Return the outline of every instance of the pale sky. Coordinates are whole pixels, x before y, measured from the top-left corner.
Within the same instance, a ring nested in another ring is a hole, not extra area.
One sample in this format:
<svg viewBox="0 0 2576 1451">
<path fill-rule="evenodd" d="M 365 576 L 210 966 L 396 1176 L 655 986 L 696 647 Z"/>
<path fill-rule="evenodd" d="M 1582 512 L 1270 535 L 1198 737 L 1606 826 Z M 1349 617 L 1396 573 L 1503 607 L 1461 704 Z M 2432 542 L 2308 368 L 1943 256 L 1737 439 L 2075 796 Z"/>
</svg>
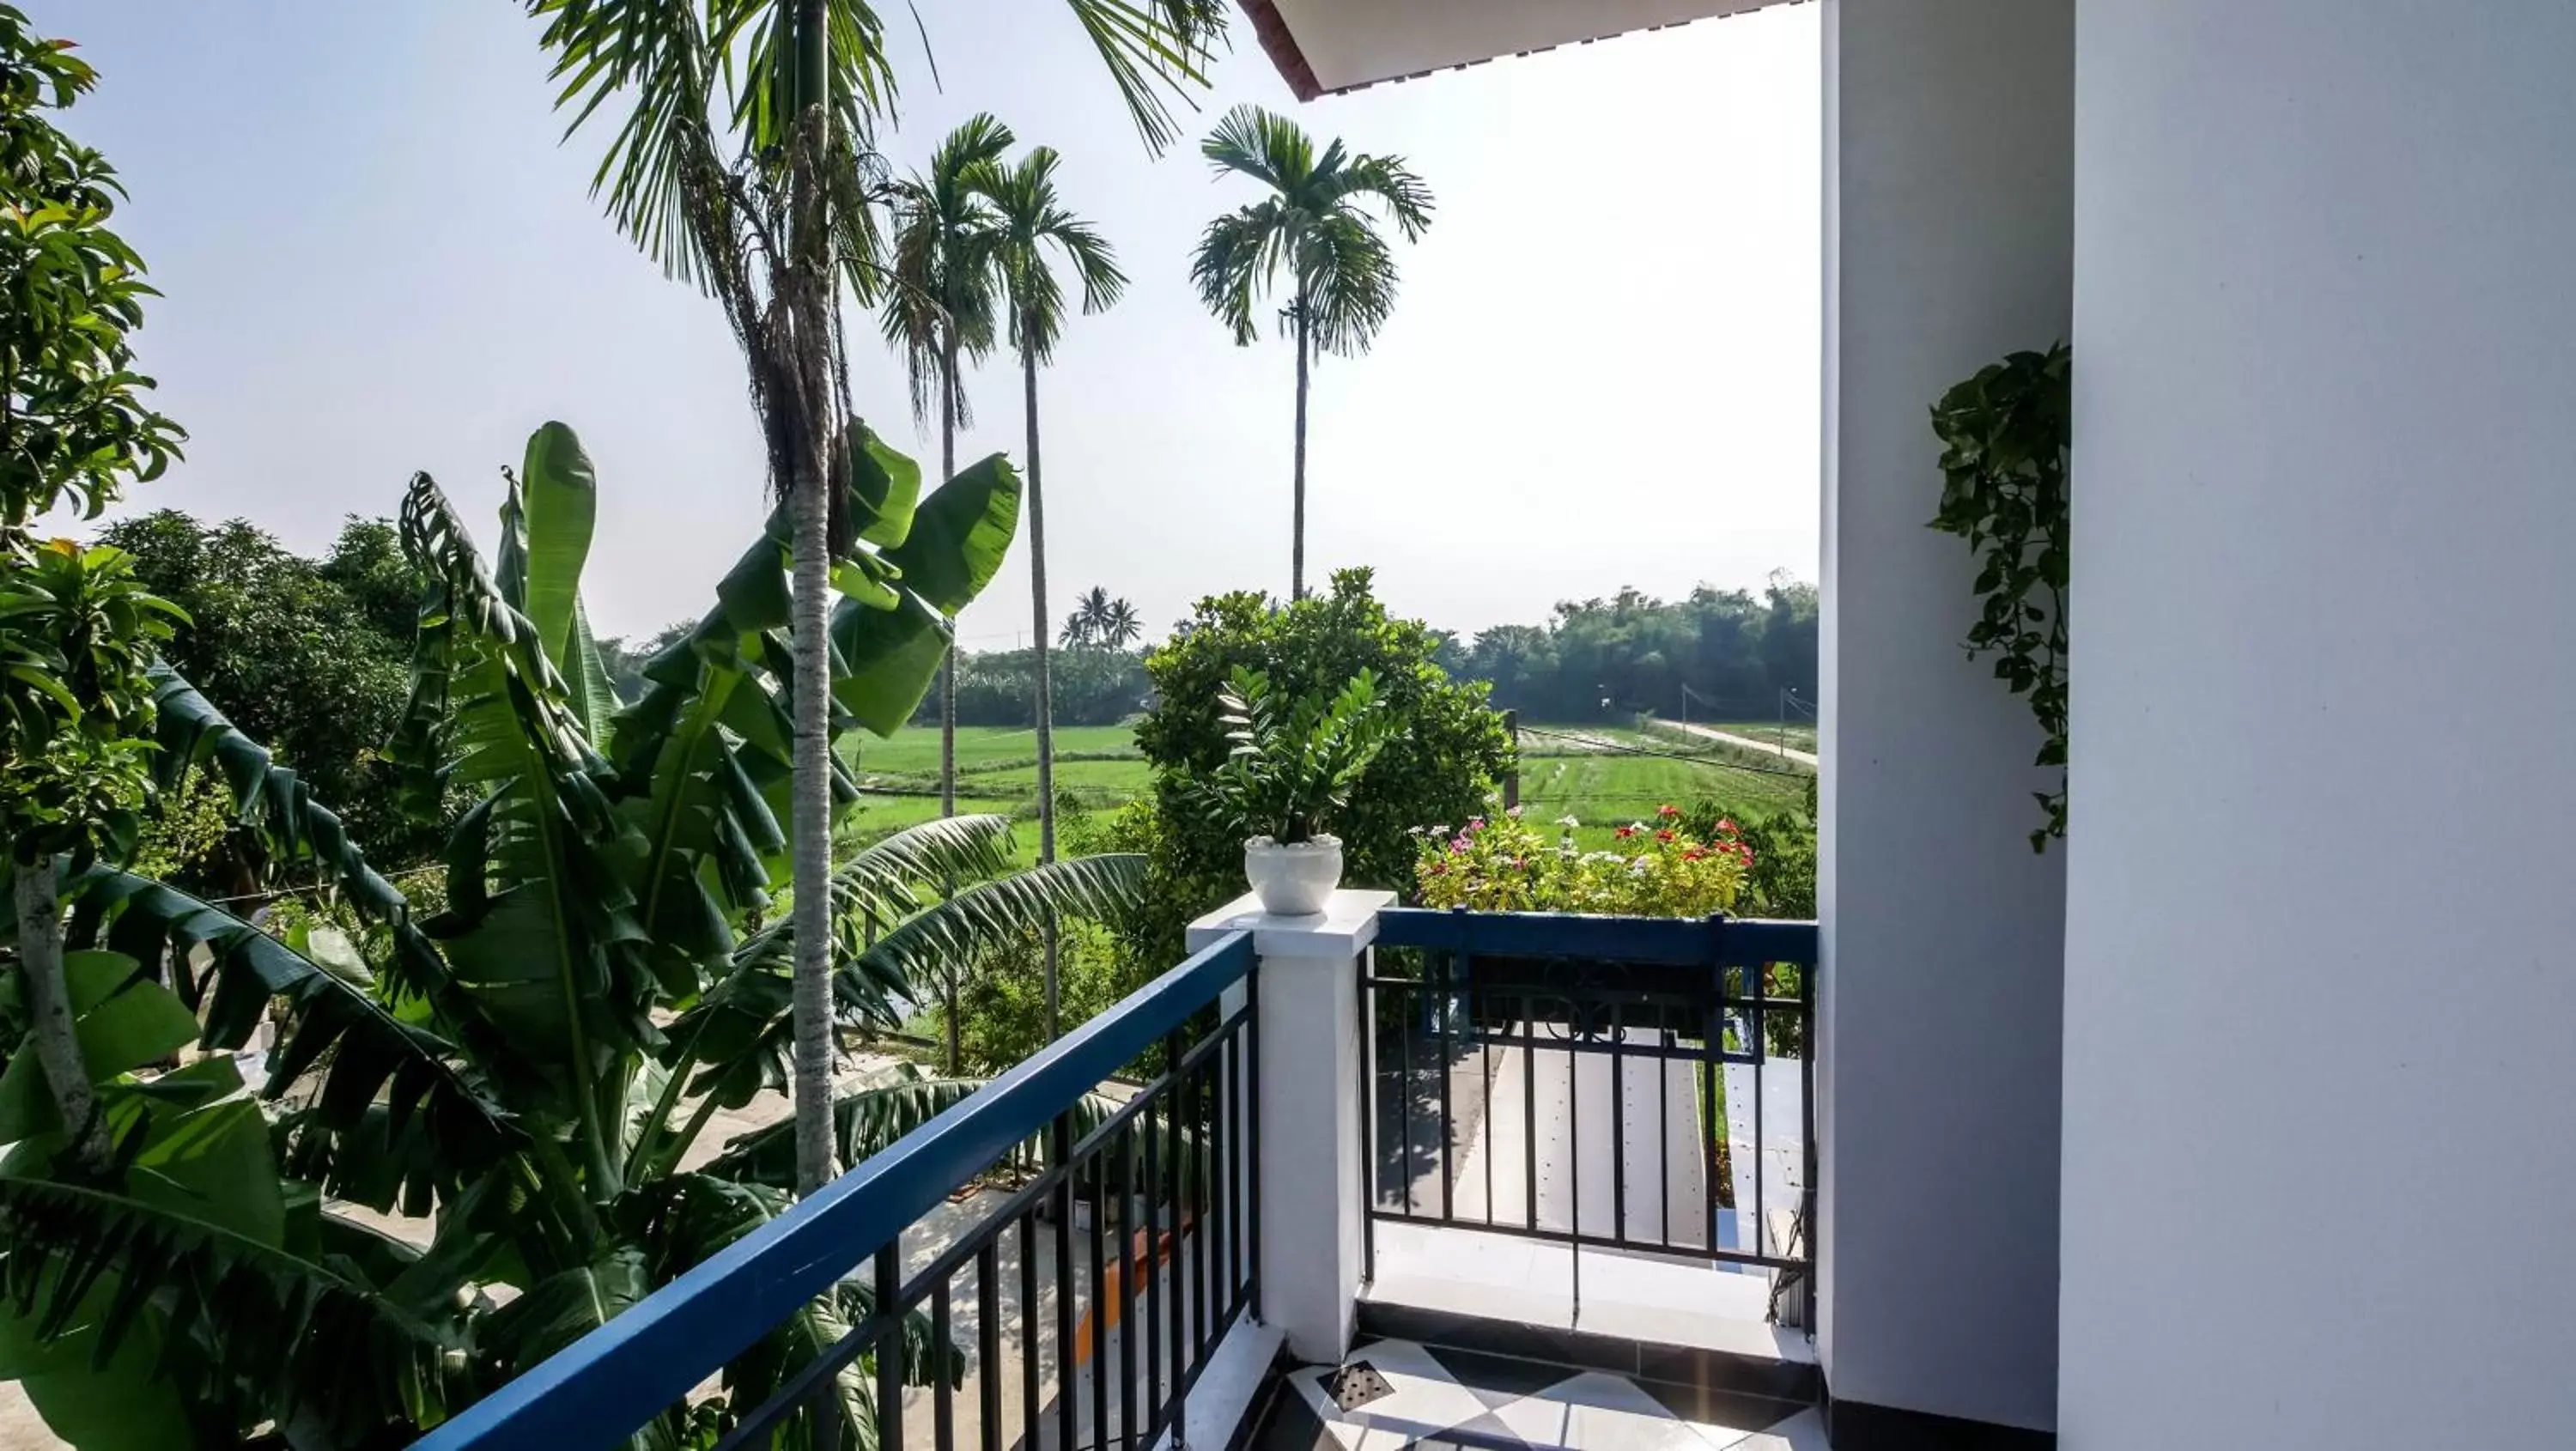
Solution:
<svg viewBox="0 0 2576 1451">
<path fill-rule="evenodd" d="M 1287 110 L 1312 133 L 1407 160 L 1437 194 L 1435 225 L 1399 258 L 1404 284 L 1373 353 L 1319 366 L 1310 431 L 1309 574 L 1370 563 L 1391 606 L 1451 630 L 1542 620 L 1558 598 L 1757 585 L 1775 567 L 1814 578 L 1818 540 L 1819 128 L 1817 7 L 1791 6 L 1477 67 L 1297 106 L 1242 23 L 1182 146 L 1151 159 L 1067 10 L 1048 0 L 920 0 L 942 83 L 935 87 L 901 6 L 887 12 L 906 92 L 887 151 L 906 170 L 977 109 L 1064 153 L 1061 193 L 1112 240 L 1133 282 L 1113 312 L 1074 320 L 1041 387 L 1054 614 L 1095 582 L 1133 600 L 1157 637 L 1204 593 L 1287 586 L 1292 354 L 1278 339 L 1237 349 L 1190 289 L 1187 258 L 1208 218 L 1258 197 L 1250 182 L 1213 180 L 1194 139 L 1241 100 Z M 534 26 L 510 0 L 24 0 L 38 29 L 78 40 L 104 80 L 68 126 L 118 165 L 135 196 L 121 221 L 162 290 L 140 344 L 163 408 L 192 432 L 188 461 L 136 499 L 214 519 L 243 515 L 305 552 L 325 548 L 345 513 L 391 514 L 411 471 L 429 469 L 481 529 L 531 428 L 552 416 L 578 428 L 599 468 L 602 516 L 585 592 L 603 633 L 638 633 L 698 612 L 764 512 L 762 467 L 734 346 L 711 302 L 662 276 L 605 223 L 586 189 L 604 132 L 560 138 Z M 935 462 L 935 433 L 914 431 L 899 367 L 870 333 L 853 364 L 859 408 Z M 1021 449 L 1016 364 L 998 355 L 970 385 L 978 416 L 959 457 Z M 1030 621 L 1023 555 L 960 622 L 969 649 L 1024 642 Z"/>
</svg>

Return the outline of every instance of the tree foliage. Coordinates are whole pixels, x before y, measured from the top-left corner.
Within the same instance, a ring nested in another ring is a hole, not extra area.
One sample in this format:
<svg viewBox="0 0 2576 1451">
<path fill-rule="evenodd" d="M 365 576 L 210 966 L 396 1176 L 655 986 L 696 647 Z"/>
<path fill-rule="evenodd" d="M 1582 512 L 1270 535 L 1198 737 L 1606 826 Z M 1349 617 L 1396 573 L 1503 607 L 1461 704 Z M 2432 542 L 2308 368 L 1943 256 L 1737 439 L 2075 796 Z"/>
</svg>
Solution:
<svg viewBox="0 0 2576 1451">
<path fill-rule="evenodd" d="M 436 850 L 438 831 L 409 819 L 397 801 L 395 772 L 382 751 L 400 717 L 409 687 L 408 659 L 422 580 L 402 552 L 392 521 L 350 517 L 330 552 L 318 561 L 299 556 L 244 519 L 208 526 L 177 510 L 165 509 L 110 525 L 101 538 L 131 555 L 138 578 L 187 617 L 160 652 L 175 671 L 223 701 L 233 722 L 294 766 L 317 794 L 338 804 L 351 831 L 397 865 L 418 862 Z M 246 890 L 256 883 L 227 876 L 227 890 Z"/>
<path fill-rule="evenodd" d="M 1538 721 L 1596 721 L 1642 711 L 1688 719 L 1772 717 L 1787 692 L 1812 711 L 1817 689 L 1818 603 L 1814 586 L 1776 575 L 1763 595 L 1701 587 L 1681 601 L 1664 601 L 1630 588 L 1610 598 L 1561 602 L 1545 625 L 1496 625 L 1463 647 L 1450 643 L 1443 661 L 1454 674 L 1491 682 L 1494 702 Z"/>
<path fill-rule="evenodd" d="M 1196 785 L 1223 766 L 1233 748 L 1220 695 L 1240 666 L 1257 669 L 1280 698 L 1332 697 L 1363 672 L 1372 673 L 1387 740 L 1360 775 L 1335 833 L 1343 839 L 1347 878 L 1353 885 L 1398 887 L 1411 880 L 1415 843 L 1408 831 L 1429 822 L 1461 822 L 1479 811 L 1512 761 L 1509 742 L 1482 684 L 1453 681 L 1433 662 L 1436 638 L 1419 622 L 1391 618 L 1373 594 L 1370 570 L 1338 570 L 1327 592 L 1283 606 L 1256 592 L 1221 595 L 1202 600 L 1169 643 L 1149 654 L 1146 668 L 1158 698 L 1137 729 L 1138 745 L 1155 769 L 1155 795 L 1172 879 L 1167 909 L 1182 922 L 1242 891 L 1242 833 L 1206 818 L 1190 802 Z"/>
</svg>

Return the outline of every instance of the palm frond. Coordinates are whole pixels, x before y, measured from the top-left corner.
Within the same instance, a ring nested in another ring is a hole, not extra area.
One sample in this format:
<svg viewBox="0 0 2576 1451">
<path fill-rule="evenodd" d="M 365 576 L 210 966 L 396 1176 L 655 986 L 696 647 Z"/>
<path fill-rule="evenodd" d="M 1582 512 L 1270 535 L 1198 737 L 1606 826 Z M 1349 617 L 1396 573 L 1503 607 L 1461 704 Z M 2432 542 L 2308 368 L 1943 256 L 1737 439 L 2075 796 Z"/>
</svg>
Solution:
<svg viewBox="0 0 2576 1451">
<path fill-rule="evenodd" d="M 5 1279 L 9 1312 L 29 1320 L 47 1341 L 82 1330 L 94 1331 L 100 1365 L 133 1334 L 157 1332 L 164 1349 L 158 1374 L 181 1376 L 192 1400 L 220 1404 L 242 1381 L 278 1389 L 278 1419 L 301 1414 L 357 1443 L 415 1417 L 439 1418 L 473 1395 L 446 1357 L 461 1346 L 447 1327 L 416 1317 L 353 1273 L 352 1261 L 325 1264 L 206 1217 L 176 1195 L 145 1197 L 116 1187 L 0 1174 L 0 1279 Z"/>
<path fill-rule="evenodd" d="M 1278 198 L 1270 198 L 1210 221 L 1192 258 L 1191 276 L 1204 306 L 1228 327 L 1238 345 L 1247 344 L 1257 338 L 1256 307 L 1272 286 L 1273 260 L 1288 233 L 1289 214 Z"/>
<path fill-rule="evenodd" d="M 209 1049 L 232 1050 L 244 1044 L 270 1001 L 283 1001 L 291 1016 L 291 1032 L 270 1061 L 266 1096 L 275 1099 L 320 1064 L 321 1084 L 302 1117 L 323 1133 L 307 1149 L 303 1165 L 316 1179 L 331 1179 L 338 1144 L 353 1136 L 380 1135 L 393 1153 L 435 1144 L 437 1153 L 410 1157 L 420 1170 L 400 1177 L 382 1195 L 333 1191 L 383 1210 L 400 1198 L 409 1213 L 427 1212 L 433 1190 L 443 1196 L 492 1167 L 525 1137 L 456 1047 L 429 1028 L 397 1017 L 365 990 L 231 914 L 164 883 L 99 863 L 65 883 L 76 943 L 94 942 L 149 963 L 173 946 L 182 999 L 204 1020 L 199 1042 Z M 204 948 L 209 959 L 202 977 L 189 966 L 191 948 Z"/>
<path fill-rule="evenodd" d="M 1295 122 L 1268 109 L 1245 103 L 1229 110 L 1202 144 L 1202 154 L 1219 173 L 1237 172 L 1282 193 L 1294 192 L 1316 166 L 1312 142 Z"/>
<path fill-rule="evenodd" d="M 900 960 L 876 958 L 872 948 L 879 935 L 932 904 L 943 883 L 981 880 L 1007 868 L 1011 824 L 1005 815 L 975 815 L 934 820 L 909 827 L 860 850 L 836 869 L 832 882 L 837 996 L 846 1009 L 890 1027 L 898 1021 L 894 1006 L 914 991 Z M 783 973 L 793 956 L 792 919 L 785 914 L 746 941 L 734 956 L 734 971 L 763 970 Z"/>
<path fill-rule="evenodd" d="M 1060 251 L 1071 264 L 1081 287 L 1083 311 L 1096 313 L 1115 303 L 1128 280 L 1115 262 L 1114 251 L 1094 227 L 1062 206 L 1053 181 L 1062 158 L 1051 147 L 1034 147 L 1016 166 L 983 165 L 966 173 L 966 184 L 991 204 L 1001 232 L 997 266 L 1008 304 L 1009 336 L 1015 347 L 1041 364 L 1049 361 L 1064 318 L 1064 292 L 1048 254 Z"/>
<path fill-rule="evenodd" d="M 1381 203 L 1407 242 L 1416 241 L 1429 226 L 1435 203 L 1428 186 L 1398 157 L 1379 157 L 1363 155 L 1337 170 L 1318 187 L 1323 199 L 1337 204 L 1349 199 L 1372 199 Z"/>
<path fill-rule="evenodd" d="M 1206 65 L 1226 28 L 1226 9 L 1218 0 L 1069 0 L 1076 17 L 1109 71 L 1143 140 L 1158 154 L 1181 134 L 1170 104 L 1176 99 L 1188 104 L 1189 86 L 1207 84 Z"/>
<path fill-rule="evenodd" d="M 1362 219 L 1344 212 L 1321 217 L 1299 240 L 1298 270 L 1301 296 L 1307 299 L 1311 339 L 1318 348 L 1349 357 L 1365 351 L 1393 312 L 1398 270 L 1385 241 Z"/>
<path fill-rule="evenodd" d="M 928 982 L 959 971 L 981 951 L 1036 931 L 1055 918 L 1071 916 L 1097 919 L 1133 909 L 1142 899 L 1147 859 L 1138 854 L 1101 854 L 1045 864 L 976 886 L 897 925 L 837 976 L 842 980 Z"/>
</svg>

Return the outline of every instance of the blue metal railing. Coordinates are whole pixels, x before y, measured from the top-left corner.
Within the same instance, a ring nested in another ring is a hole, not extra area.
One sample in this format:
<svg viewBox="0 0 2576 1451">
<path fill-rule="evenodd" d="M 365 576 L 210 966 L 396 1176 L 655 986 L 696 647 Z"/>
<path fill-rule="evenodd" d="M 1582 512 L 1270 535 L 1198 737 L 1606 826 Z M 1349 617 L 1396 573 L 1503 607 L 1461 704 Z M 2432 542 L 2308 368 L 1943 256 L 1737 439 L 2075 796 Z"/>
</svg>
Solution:
<svg viewBox="0 0 2576 1451">
<path fill-rule="evenodd" d="M 1239 931 L 1215 943 L 752 1233 L 422 1438 L 414 1451 L 561 1451 L 613 1443 L 643 1427 L 789 1317 L 876 1260 L 879 1309 L 816 1379 L 823 1385 L 876 1339 L 900 1340 L 901 1304 L 934 1299 L 941 1323 L 948 1318 L 948 1262 L 971 1254 L 989 1296 L 1003 1230 L 1019 1227 L 1026 1307 L 1034 1310 L 1034 1214 L 1053 1212 L 1059 1316 L 1070 1318 L 1074 1197 L 1089 1194 L 1091 1305 L 1101 1313 L 1102 1270 L 1116 1254 L 1113 1296 L 1160 1310 L 1152 1294 L 1170 1270 L 1170 1397 L 1162 1395 L 1163 1346 L 1148 1342 L 1143 1350 L 1156 1384 L 1142 1412 L 1122 1411 L 1122 1425 L 1148 1430 L 1167 1423 L 1215 1337 L 1257 1298 L 1257 1160 L 1248 1140 L 1259 1063 L 1248 1031 L 1257 998 L 1251 938 Z M 902 1288 L 891 1252 L 907 1229 L 1024 1143 L 1049 1135 L 1051 1168 L 963 1245 Z M 1102 1082 L 1159 1044 L 1167 1050 L 1165 1074 L 1077 1145 L 1070 1112 Z M 1145 1209 L 1142 1255 L 1103 1249 L 1113 1186 L 1123 1214 Z M 1193 1045 L 1182 1029 L 1240 981 L 1256 996 Z M 1060 1365 L 1055 1414 L 1063 1417 L 1059 1445 L 1076 1445 L 1074 1371 Z M 879 1364 L 878 1416 L 900 1426 L 901 1405 L 892 1365 Z M 1094 1442 L 1104 1437 L 1105 1363 L 1096 1361 L 1089 1377 Z M 1026 1416 L 1038 1415 L 1035 1339 L 1028 1341 Z M 991 1431 L 1001 1366 L 985 1365 L 987 1432 Z M 1085 1320 L 1094 1353 L 1108 1348 L 1109 1314 Z M 1137 1337 L 1121 1340 L 1132 1401 Z M 1247 1130 L 1234 1148 L 1217 1135 L 1230 1122 Z M 943 1388 L 936 1405 L 944 1431 L 950 1406 Z M 996 1330 L 989 1314 L 982 1325 L 988 1353 Z M 1146 1177 L 1134 1174 L 1141 1132 Z M 1172 1146 L 1160 1167 L 1155 1153 L 1163 1136 Z"/>
</svg>

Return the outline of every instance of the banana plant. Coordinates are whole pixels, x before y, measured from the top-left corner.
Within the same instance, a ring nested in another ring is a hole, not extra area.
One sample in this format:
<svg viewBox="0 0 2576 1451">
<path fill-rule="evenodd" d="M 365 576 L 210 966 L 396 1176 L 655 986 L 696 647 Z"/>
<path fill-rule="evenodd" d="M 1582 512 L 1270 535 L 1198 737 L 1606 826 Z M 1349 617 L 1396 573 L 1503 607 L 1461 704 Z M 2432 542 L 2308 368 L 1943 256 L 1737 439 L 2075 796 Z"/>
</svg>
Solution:
<svg viewBox="0 0 2576 1451">
<path fill-rule="evenodd" d="M 227 909 L 108 861 L 52 864 L 68 907 L 66 970 L 80 1048 L 116 1153 L 103 1172 L 77 1154 L 31 1052 L 13 1056 L 0 1078 L 0 1377 L 16 1379 L 58 1434 L 82 1448 L 151 1451 L 214 1444 L 355 1447 L 404 1443 L 790 1207 L 795 1166 L 777 1130 L 693 1155 L 715 1113 L 787 1086 L 792 925 L 784 911 L 791 671 L 786 519 L 775 516 L 727 574 L 700 625 L 649 664 L 645 694 L 622 708 L 608 689 L 580 598 L 598 495 L 591 464 L 569 428 L 546 424 L 511 477 L 489 564 L 432 479 L 415 476 L 401 509 L 403 547 L 424 576 L 412 699 L 393 746 L 411 806 L 449 823 L 437 910 L 420 912 L 307 785 L 166 666 L 154 671 L 158 779 L 165 790 L 212 771 L 275 861 L 324 881 L 360 926 L 267 932 Z M 910 461 L 854 430 L 836 480 L 854 544 L 833 563 L 832 684 L 837 727 L 887 732 L 911 714 L 947 647 L 946 620 L 994 576 L 1015 530 L 1019 484 L 997 456 L 924 493 Z M 1007 819 L 972 815 L 911 827 L 853 855 L 832 878 L 834 995 L 845 1022 L 892 1026 L 937 955 L 1024 933 L 1053 913 L 1094 914 L 1134 900 L 1142 861 L 1098 856 L 1012 877 Z M 869 1313 L 867 1288 L 854 1282 L 809 1306 L 729 1366 L 716 1393 L 665 1414 L 636 1445 L 703 1445 Z M 859 1086 L 836 1104 L 843 1159 L 855 1163 L 973 1089 L 971 1081 L 902 1079 Z M 858 1363 L 836 1381 L 848 1414 L 791 1433 L 847 1448 L 872 1434 L 873 1367 Z M 916 1383 L 962 1374 L 962 1357 L 914 1324 L 903 1371 Z M 261 1084 L 245 1084 L 233 1058 L 267 1017 L 284 1023 Z M 355 1208 L 425 1221 L 427 1240 L 385 1233 Z"/>
</svg>

